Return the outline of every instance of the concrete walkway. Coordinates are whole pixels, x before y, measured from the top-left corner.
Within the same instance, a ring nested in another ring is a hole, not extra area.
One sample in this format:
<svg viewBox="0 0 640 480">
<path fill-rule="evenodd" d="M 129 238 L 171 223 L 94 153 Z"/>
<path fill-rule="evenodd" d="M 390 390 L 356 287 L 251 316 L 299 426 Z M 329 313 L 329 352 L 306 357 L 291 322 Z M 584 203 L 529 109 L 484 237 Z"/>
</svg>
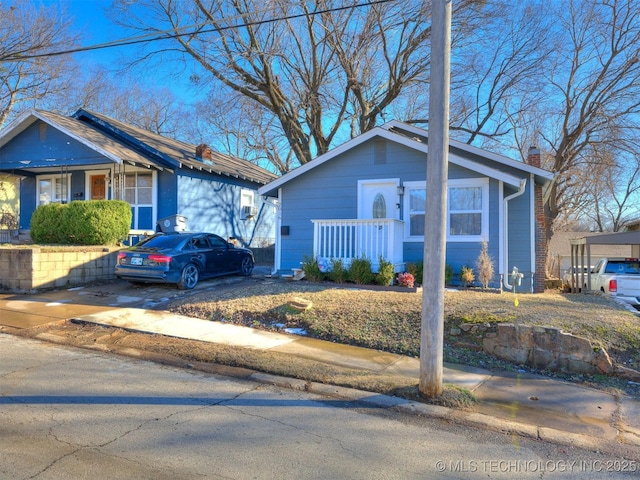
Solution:
<svg viewBox="0 0 640 480">
<path fill-rule="evenodd" d="M 626 397 L 617 397 L 606 392 L 527 373 L 498 373 L 456 365 L 445 365 L 443 381 L 471 390 L 479 401 L 474 412 L 451 411 L 447 409 L 364 392 L 356 392 L 341 388 L 316 385 L 314 389 L 334 395 L 348 396 L 417 413 L 443 417 L 501 431 L 530 436 L 559 443 L 598 449 L 604 444 L 622 443 L 640 449 L 640 400 Z M 68 319 L 144 332 L 290 354 L 330 364 L 413 378 L 418 382 L 420 362 L 414 358 L 281 333 L 273 333 L 240 326 L 185 317 L 152 308 L 183 292 L 165 287 L 148 287 L 132 290 L 127 283 L 118 283 L 32 295 L 0 294 L 0 325 L 16 328 L 25 328 Z M 255 379 L 292 386 L 296 380 L 278 378 L 270 375 L 256 374 Z M 241 281 L 231 276 L 227 282 Z"/>
</svg>

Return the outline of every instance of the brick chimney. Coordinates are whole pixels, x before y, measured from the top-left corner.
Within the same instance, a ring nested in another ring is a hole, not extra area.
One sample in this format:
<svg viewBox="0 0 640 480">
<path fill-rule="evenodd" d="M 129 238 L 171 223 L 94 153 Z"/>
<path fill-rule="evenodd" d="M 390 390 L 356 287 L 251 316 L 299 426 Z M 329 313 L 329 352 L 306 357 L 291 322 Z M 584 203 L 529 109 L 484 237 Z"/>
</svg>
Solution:
<svg viewBox="0 0 640 480">
<path fill-rule="evenodd" d="M 544 293 L 545 285 L 546 263 L 548 248 L 546 236 L 545 219 L 542 190 L 542 186 L 538 185 L 534 183 L 534 204 L 535 226 L 535 272 L 533 289 L 534 293 Z M 526 163 L 532 166 L 541 168 L 541 158 L 539 149 L 533 145 L 529 149 Z"/>
<path fill-rule="evenodd" d="M 201 158 L 199 159 L 211 161 L 213 160 L 212 155 L 213 152 L 209 146 L 205 144 L 201 144 L 196 147 L 195 152 L 196 157 Z"/>
</svg>

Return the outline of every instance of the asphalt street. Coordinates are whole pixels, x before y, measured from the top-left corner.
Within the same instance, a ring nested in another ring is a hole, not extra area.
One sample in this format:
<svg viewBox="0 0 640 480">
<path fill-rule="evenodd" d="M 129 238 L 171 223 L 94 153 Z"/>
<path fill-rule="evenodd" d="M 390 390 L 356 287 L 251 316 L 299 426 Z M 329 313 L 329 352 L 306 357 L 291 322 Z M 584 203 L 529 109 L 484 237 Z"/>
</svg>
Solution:
<svg viewBox="0 0 640 480">
<path fill-rule="evenodd" d="M 640 465 L 634 461 L 529 439 L 477 430 L 436 419 L 407 415 L 386 409 L 253 382 L 163 366 L 152 363 L 0 334 L 0 479 L 189 479 L 216 478 L 253 479 L 295 479 L 562 478 L 637 478 Z"/>
</svg>

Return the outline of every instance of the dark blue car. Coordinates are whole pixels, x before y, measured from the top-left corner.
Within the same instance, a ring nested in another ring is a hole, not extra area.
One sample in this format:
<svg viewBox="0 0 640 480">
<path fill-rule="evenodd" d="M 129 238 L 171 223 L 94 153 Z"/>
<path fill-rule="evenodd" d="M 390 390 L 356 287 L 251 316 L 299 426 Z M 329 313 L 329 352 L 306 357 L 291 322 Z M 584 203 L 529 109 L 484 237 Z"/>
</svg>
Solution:
<svg viewBox="0 0 640 480">
<path fill-rule="evenodd" d="M 158 233 L 140 242 L 134 246 L 119 252 L 114 274 L 119 278 L 142 283 L 175 283 L 181 289 L 193 289 L 200 279 L 237 273 L 247 276 L 251 274 L 254 266 L 254 258 L 252 252 L 248 249 L 235 246 L 217 235 L 209 233 L 173 232 L 169 233 Z"/>
</svg>

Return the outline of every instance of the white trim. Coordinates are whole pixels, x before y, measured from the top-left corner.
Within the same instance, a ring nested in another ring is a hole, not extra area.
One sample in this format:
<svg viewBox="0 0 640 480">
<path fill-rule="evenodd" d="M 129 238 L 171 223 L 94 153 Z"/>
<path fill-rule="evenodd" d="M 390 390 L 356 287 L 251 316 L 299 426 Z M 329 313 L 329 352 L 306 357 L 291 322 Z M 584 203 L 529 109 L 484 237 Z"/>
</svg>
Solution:
<svg viewBox="0 0 640 480">
<path fill-rule="evenodd" d="M 85 175 L 84 200 L 91 200 L 90 196 L 91 192 L 91 176 L 104 175 L 106 183 L 112 170 L 108 169 L 102 169 L 100 170 L 83 170 Z M 105 199 L 112 199 L 112 194 L 111 185 L 107 183 L 105 185 Z"/>
<path fill-rule="evenodd" d="M 404 124 L 392 122 L 381 127 L 376 127 L 350 140 L 339 146 L 258 189 L 259 195 L 265 195 L 275 190 L 290 181 L 320 165 L 361 144 L 374 137 L 380 137 L 426 154 L 428 149 L 426 144 L 418 140 L 401 135 L 388 130 L 389 126 L 400 125 L 406 129 Z M 521 178 L 461 157 L 450 153 L 448 162 L 501 181 L 517 188 L 521 182 Z M 538 176 L 550 181 L 553 177 L 553 173 L 512 160 L 473 147 L 464 150 L 524 171 L 536 170 Z M 426 135 L 426 131 L 421 131 L 420 135 Z"/>
<path fill-rule="evenodd" d="M 489 179 L 485 177 L 481 178 L 476 178 L 454 179 L 448 180 L 447 189 L 446 234 L 446 242 L 480 242 L 489 240 Z M 476 188 L 481 186 L 482 190 L 481 229 L 480 235 L 450 235 L 450 220 L 451 216 L 449 188 Z"/>
<path fill-rule="evenodd" d="M 57 173 L 53 174 L 49 173 L 35 176 L 36 184 L 36 207 L 47 204 L 54 203 L 69 203 L 73 200 L 71 190 L 71 172 L 66 172 L 61 174 Z M 45 180 L 51 180 L 51 197 L 48 203 L 40 203 L 40 182 Z M 56 182 L 61 179 L 63 176 L 66 180 L 66 198 L 62 199 L 54 198 Z"/>
<path fill-rule="evenodd" d="M 505 212 L 504 199 L 504 186 L 502 182 L 499 182 L 498 214 L 498 230 L 499 234 L 498 247 L 499 252 L 498 257 L 499 258 L 498 265 L 498 271 L 499 275 L 504 274 L 504 249 L 505 239 L 502 233 L 505 225 L 505 220 L 504 216 Z"/>
<path fill-rule="evenodd" d="M 386 185 L 394 184 L 396 190 L 400 185 L 400 178 L 383 178 L 379 179 L 375 179 L 357 180 L 357 201 L 356 210 L 357 214 L 356 218 L 362 218 L 360 214 L 362 205 L 364 200 L 363 197 L 363 186 L 375 184 L 388 184 Z M 388 218 L 400 219 L 400 214 L 399 210 L 395 207 L 398 202 L 392 202 L 394 203 L 386 208 L 393 209 L 394 215 Z"/>
<path fill-rule="evenodd" d="M 133 228 L 136 229 L 140 228 L 139 223 L 140 216 L 139 213 L 139 208 L 145 208 L 152 207 L 152 229 L 154 228 L 157 222 L 157 200 L 158 196 L 157 179 L 157 173 L 155 170 L 143 169 L 132 169 L 125 172 L 125 178 L 123 186 L 123 200 L 126 201 L 126 177 L 133 174 L 136 174 L 136 185 L 135 189 L 136 193 L 136 203 L 137 201 L 138 186 L 137 179 L 138 174 L 146 174 L 151 173 L 151 185 L 152 189 L 151 196 L 151 203 L 135 204 L 130 204 L 135 212 Z"/>
<path fill-rule="evenodd" d="M 406 181 L 402 183 L 405 188 L 403 203 L 403 219 L 405 224 L 404 235 L 405 242 L 424 242 L 424 233 L 421 235 L 410 235 L 411 228 L 410 215 L 411 214 L 410 207 L 410 199 L 409 190 L 411 189 L 422 188 L 426 190 L 426 181 Z M 426 209 L 426 203 L 425 205 L 425 211 Z"/>
<path fill-rule="evenodd" d="M 530 239 L 531 267 L 531 271 L 535 276 L 536 270 L 536 243 L 535 241 L 536 237 L 536 233 L 535 198 L 535 186 L 533 174 L 531 174 L 530 177 L 530 193 L 529 197 L 530 203 L 530 218 L 531 222 Z M 531 290 L 533 293 L 533 283 L 532 281 Z"/>
<path fill-rule="evenodd" d="M 555 174 L 541 168 L 530 165 L 520 161 L 514 160 L 508 157 L 494 153 L 454 139 L 449 139 L 449 146 L 472 154 L 484 157 L 488 159 L 511 167 L 516 168 L 543 178 L 549 181 L 553 180 Z M 393 120 L 379 127 L 385 129 L 397 128 L 428 138 L 428 131 L 424 129 L 395 120 Z"/>
<path fill-rule="evenodd" d="M 276 212 L 276 238 L 275 242 L 274 265 L 274 273 L 280 271 L 282 262 L 281 263 L 282 249 L 282 237 L 281 233 L 282 221 L 282 197 L 283 193 L 282 188 L 278 188 L 278 206 Z"/>
<path fill-rule="evenodd" d="M 123 164 L 123 159 L 113 154 L 80 136 L 76 135 L 46 116 L 34 109 L 27 112 L 10 124 L 4 131 L 5 135 L 0 135 L 0 147 L 4 144 L 33 124 L 33 121 L 28 121 L 29 117 L 40 120 L 82 144 L 97 152 L 103 156 L 119 164 Z M 9 133 L 14 133 L 14 135 L 9 135 Z"/>
</svg>

